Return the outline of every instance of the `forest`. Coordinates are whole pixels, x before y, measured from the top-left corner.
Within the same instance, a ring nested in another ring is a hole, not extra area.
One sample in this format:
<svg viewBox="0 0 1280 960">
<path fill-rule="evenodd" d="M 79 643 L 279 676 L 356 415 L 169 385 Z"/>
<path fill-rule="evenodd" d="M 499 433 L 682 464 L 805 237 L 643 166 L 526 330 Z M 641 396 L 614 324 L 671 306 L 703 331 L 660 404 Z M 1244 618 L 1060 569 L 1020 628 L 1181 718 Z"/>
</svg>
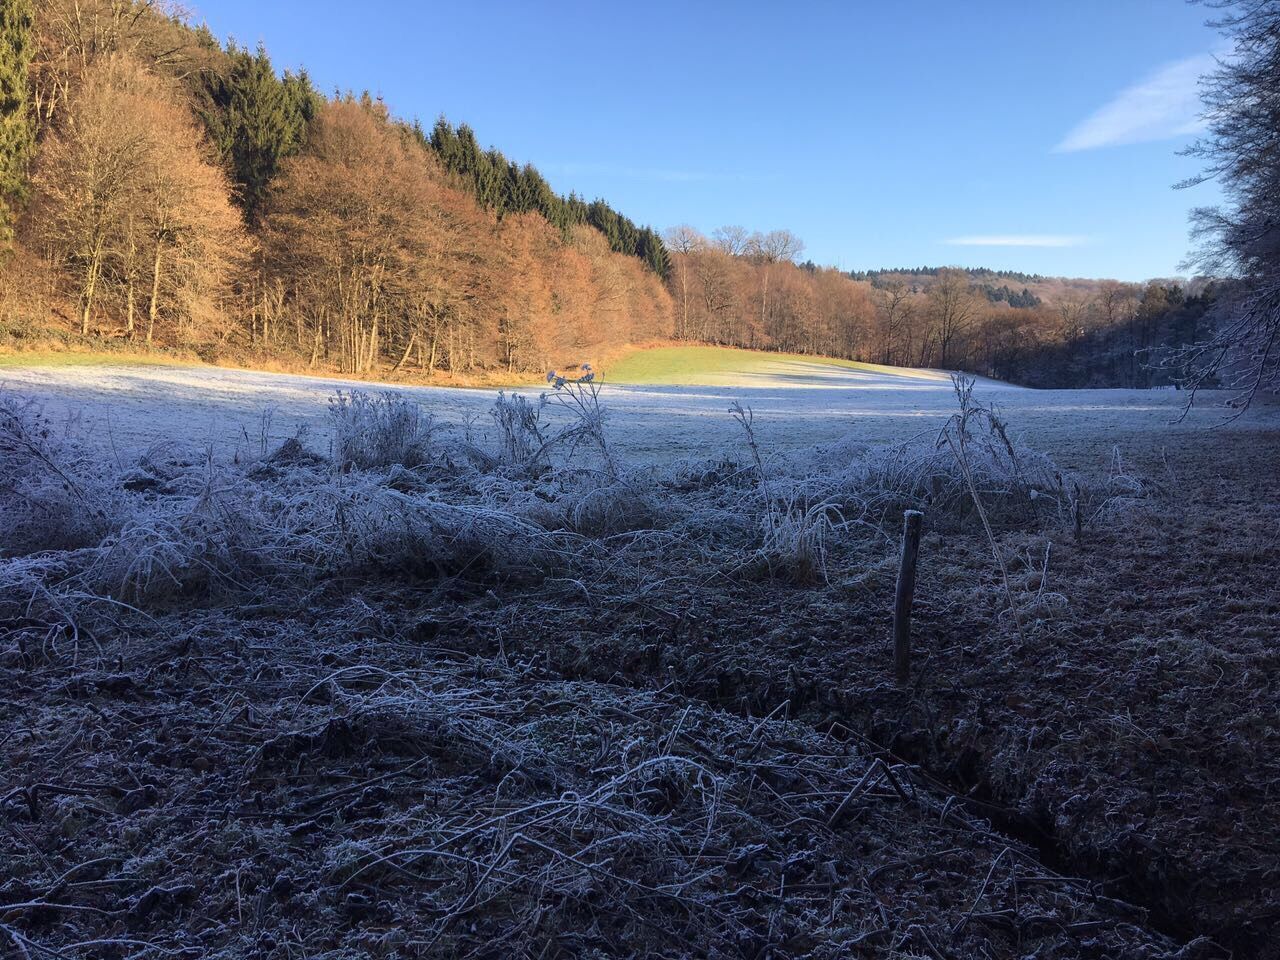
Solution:
<svg viewBox="0 0 1280 960">
<path fill-rule="evenodd" d="M 643 228 L 602 200 L 558 195 L 536 168 L 482 147 L 471 127 L 439 118 L 431 127 L 398 118 L 370 94 L 321 94 L 304 72 L 277 72 L 266 51 L 221 44 L 206 30 L 155 0 L 13 0 L 0 26 L 0 187 L 5 251 L 0 276 L 0 344 L 7 349 L 164 349 L 213 361 L 373 376 L 515 379 L 562 365 L 604 361 L 630 345 L 676 339 L 901 365 L 960 369 L 1035 386 L 1150 386 L 1172 382 L 1157 355 L 1203 334 L 1214 287 L 1062 280 L 982 269 L 916 268 L 845 273 L 799 260 L 804 243 L 790 231 L 720 227 L 708 237 L 689 226 Z"/>
<path fill-rule="evenodd" d="M 1208 335 L 1219 286 L 1206 282 L 1151 281 L 1144 284 L 1053 278 L 949 267 L 850 273 L 795 262 L 804 245 L 790 232 L 751 233 L 739 227 L 719 228 L 708 238 L 687 225 L 667 231 L 675 337 L 749 348 L 815 354 L 900 366 L 958 369 L 1036 387 L 1145 387 L 1177 384 L 1178 371 L 1163 363 L 1167 355 Z"/>
<path fill-rule="evenodd" d="M 228 354 L 360 374 L 406 367 L 445 372 L 543 369 L 555 358 L 663 336 L 669 311 L 660 240 L 603 204 L 555 197 L 534 170 L 509 164 L 497 152 L 480 153 L 469 130 L 440 123 L 429 137 L 415 124 L 399 121 L 369 94 L 321 96 L 304 74 L 276 73 L 265 51 L 220 46 L 207 31 L 189 25 L 156 3 L 24 1 L 4 8 L 6 112 L 4 143 L 6 202 L 17 245 L 8 258 L 4 316 L 7 338 L 47 337 L 50 331 L 84 341 L 118 340 L 191 350 L 211 360 Z"/>
</svg>

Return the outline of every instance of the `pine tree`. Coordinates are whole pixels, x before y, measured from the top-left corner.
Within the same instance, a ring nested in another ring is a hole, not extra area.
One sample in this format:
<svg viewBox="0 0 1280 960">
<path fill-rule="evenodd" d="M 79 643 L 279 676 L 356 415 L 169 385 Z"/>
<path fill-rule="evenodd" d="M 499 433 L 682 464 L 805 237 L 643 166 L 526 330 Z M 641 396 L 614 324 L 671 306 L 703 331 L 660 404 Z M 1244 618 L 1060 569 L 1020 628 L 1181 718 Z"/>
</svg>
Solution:
<svg viewBox="0 0 1280 960">
<path fill-rule="evenodd" d="M 603 200 L 597 199 L 587 206 L 587 223 L 601 232 L 609 243 L 611 249 L 618 250 L 620 233 L 617 214 Z"/>
<path fill-rule="evenodd" d="M 670 267 L 670 259 L 664 243 L 659 235 L 650 228 L 646 228 L 640 233 L 638 254 L 655 274 L 665 281 L 669 277 Z"/>
<path fill-rule="evenodd" d="M 229 44 L 230 68 L 225 76 L 214 74 L 206 77 L 205 90 L 208 105 L 201 113 L 211 138 L 221 153 L 238 188 L 240 203 L 248 219 L 255 219 L 282 161 L 300 148 L 321 101 L 305 72 L 278 77 L 264 48 L 260 46 L 255 55 Z"/>
<path fill-rule="evenodd" d="M 27 187 L 27 164 L 34 142 L 34 132 L 28 98 L 28 69 L 33 51 L 31 0 L 5 0 L 0 5 L 0 243 L 6 242 L 12 231 L 13 205 L 25 195 Z"/>
<path fill-rule="evenodd" d="M 461 153 L 461 144 L 458 136 L 445 117 L 441 116 L 437 120 L 432 130 L 428 143 L 446 169 L 451 172 L 459 172 Z"/>
<path fill-rule="evenodd" d="M 481 207 L 495 212 L 500 220 L 507 213 L 538 212 L 559 231 L 566 242 L 571 238 L 574 225 L 587 223 L 599 230 L 607 239 L 611 250 L 641 259 L 659 277 L 665 278 L 669 269 L 667 253 L 658 235 L 648 227 L 642 229 L 599 199 L 588 205 L 572 192 L 567 198 L 557 195 L 536 168 L 528 164 L 520 166 L 495 149 L 482 151 L 472 129 L 463 123 L 455 129 L 444 117 L 439 117 L 428 140 L 419 133 L 419 141 L 429 146 L 447 170 L 461 177 Z"/>
</svg>

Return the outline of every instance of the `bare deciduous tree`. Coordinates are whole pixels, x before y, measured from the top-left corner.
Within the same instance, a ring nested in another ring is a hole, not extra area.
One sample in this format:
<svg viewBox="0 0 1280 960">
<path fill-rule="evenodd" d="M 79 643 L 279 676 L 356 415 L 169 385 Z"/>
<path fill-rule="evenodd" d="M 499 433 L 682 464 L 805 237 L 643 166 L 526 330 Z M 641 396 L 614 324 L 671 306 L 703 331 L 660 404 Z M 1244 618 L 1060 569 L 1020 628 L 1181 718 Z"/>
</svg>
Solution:
<svg viewBox="0 0 1280 960">
<path fill-rule="evenodd" d="M 747 252 L 750 237 L 750 233 L 743 227 L 734 225 L 721 226 L 713 231 L 713 243 L 720 250 L 730 256 L 740 256 Z"/>
<path fill-rule="evenodd" d="M 1197 209 L 1193 214 L 1194 232 L 1202 244 L 1191 260 L 1207 270 L 1235 275 L 1240 281 L 1231 295 L 1222 299 L 1216 332 L 1197 343 L 1171 352 L 1163 358 L 1165 365 L 1178 369 L 1190 391 L 1188 407 L 1201 386 L 1219 383 L 1235 393 L 1229 403 L 1243 412 L 1262 390 L 1280 388 L 1280 163 L 1280 97 L 1280 2 L 1276 0 L 1214 0 L 1205 5 L 1223 12 L 1215 24 L 1233 44 L 1232 53 L 1202 82 L 1208 133 L 1187 151 L 1205 162 L 1204 172 L 1185 185 L 1216 179 L 1221 183 L 1227 202 L 1223 207 Z"/>
<path fill-rule="evenodd" d="M 876 300 L 880 322 L 881 362 L 885 364 L 893 364 L 896 349 L 904 328 L 910 323 L 915 311 L 914 299 L 907 285 L 902 280 L 892 280 L 877 292 Z"/>
<path fill-rule="evenodd" d="M 663 235 L 664 241 L 673 260 L 672 281 L 678 293 L 679 308 L 677 316 L 676 337 L 681 338 L 688 337 L 690 329 L 691 255 L 704 248 L 707 243 L 706 238 L 689 225 L 679 225 L 666 230 Z"/>
<path fill-rule="evenodd" d="M 231 206 L 225 176 L 204 160 L 198 128 L 162 82 L 129 56 L 117 55 L 96 61 L 60 117 L 58 128 L 45 145 L 36 179 L 39 226 L 45 240 L 77 277 L 80 334 L 90 334 L 95 306 L 106 285 L 119 287 L 126 303 L 126 333 L 134 334 L 138 280 L 146 280 L 149 341 L 165 300 L 178 320 L 192 320 L 225 283 L 233 263 L 245 245 L 239 217 Z"/>
<path fill-rule="evenodd" d="M 963 270 L 945 269 L 939 272 L 937 280 L 931 287 L 928 294 L 929 306 L 939 353 L 939 365 L 946 370 L 961 360 L 954 354 L 961 337 L 975 319 L 977 302 L 968 277 Z"/>
</svg>

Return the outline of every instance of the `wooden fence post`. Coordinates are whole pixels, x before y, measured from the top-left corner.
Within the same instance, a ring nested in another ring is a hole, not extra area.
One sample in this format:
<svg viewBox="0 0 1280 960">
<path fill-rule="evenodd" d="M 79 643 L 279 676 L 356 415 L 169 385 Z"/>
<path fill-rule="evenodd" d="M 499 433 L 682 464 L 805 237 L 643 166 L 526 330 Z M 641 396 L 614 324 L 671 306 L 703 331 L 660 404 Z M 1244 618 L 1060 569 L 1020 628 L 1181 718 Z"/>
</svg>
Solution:
<svg viewBox="0 0 1280 960">
<path fill-rule="evenodd" d="M 908 682 L 910 674 L 910 622 L 916 576 L 917 558 L 923 518 L 922 512 L 908 509 L 904 514 L 904 525 L 900 566 L 897 580 L 893 618 L 895 675 L 897 684 L 904 687 Z"/>
</svg>

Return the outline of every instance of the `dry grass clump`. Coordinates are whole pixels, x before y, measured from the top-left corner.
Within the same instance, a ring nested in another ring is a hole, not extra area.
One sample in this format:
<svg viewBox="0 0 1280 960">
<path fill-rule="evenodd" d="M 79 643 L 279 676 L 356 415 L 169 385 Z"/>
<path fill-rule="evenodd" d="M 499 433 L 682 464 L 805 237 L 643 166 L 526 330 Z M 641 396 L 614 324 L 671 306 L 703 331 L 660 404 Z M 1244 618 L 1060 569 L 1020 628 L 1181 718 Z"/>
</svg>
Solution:
<svg viewBox="0 0 1280 960">
<path fill-rule="evenodd" d="M 745 567 L 761 570 L 771 576 L 801 584 L 813 584 L 827 579 L 828 540 L 843 522 L 837 506 L 828 499 L 815 500 L 803 485 L 792 484 L 782 492 L 774 487 L 755 435 L 753 411 L 735 402 L 728 412 L 743 430 L 752 457 L 760 507 L 760 542 L 746 562 Z"/>
<path fill-rule="evenodd" d="M 544 417 L 548 404 L 545 393 L 536 402 L 516 392 L 507 397 L 505 391 L 499 391 L 491 415 L 499 435 L 499 445 L 496 455 L 491 455 L 481 460 L 485 465 L 502 464 L 521 473 L 537 474 L 550 468 L 549 456 L 551 443 Z"/>
<path fill-rule="evenodd" d="M 374 396 L 361 391 L 339 392 L 329 402 L 329 415 L 333 436 L 333 458 L 340 468 L 367 470 L 384 469 L 396 465 L 412 468 L 431 463 L 438 454 L 433 445 L 438 432 L 432 416 L 423 413 L 418 404 L 390 392 Z"/>
<path fill-rule="evenodd" d="M 601 539 L 669 526 L 679 512 L 673 505 L 662 501 L 649 475 L 641 471 L 634 471 L 618 477 L 600 476 L 592 477 L 571 487 L 558 502 L 558 507 L 564 518 L 564 527 L 585 536 Z"/>
<path fill-rule="evenodd" d="M 406 492 L 394 488 L 384 476 L 368 473 L 329 474 L 315 470 L 303 479 L 294 472 L 291 485 L 261 482 L 242 476 L 210 475 L 208 484 L 195 496 L 167 498 L 132 520 L 95 550 L 81 577 L 87 587 L 136 602 L 233 593 L 262 595 L 331 580 L 386 575 L 406 577 L 481 576 L 497 571 L 524 577 L 542 574 L 568 552 L 545 530 L 502 511 L 475 504 L 450 504 L 426 492 Z"/>
<path fill-rule="evenodd" d="M 34 402 L 6 391 L 0 391 L 0 519 L 0 555 L 20 555 L 40 550 L 70 549 L 97 542 L 116 521 L 123 506 L 121 490 L 112 490 L 101 481 L 103 471 L 75 440 L 73 423 L 59 431 Z"/>
<path fill-rule="evenodd" d="M 989 526 L 992 532 L 1007 530 L 1061 530 L 1078 538 L 1093 524 L 1149 496 L 1149 486 L 1126 470 L 1117 453 L 1105 476 L 1074 476 L 1061 470 L 1047 455 L 1013 441 L 1009 427 L 997 409 L 973 397 L 974 381 L 958 376 L 955 383 L 958 410 L 939 434 L 864 452 L 854 451 L 854 439 L 796 459 L 787 470 L 792 483 L 812 501 L 831 501 L 850 522 L 894 533 L 906 508 L 924 511 L 931 531 L 953 532 Z"/>
</svg>

